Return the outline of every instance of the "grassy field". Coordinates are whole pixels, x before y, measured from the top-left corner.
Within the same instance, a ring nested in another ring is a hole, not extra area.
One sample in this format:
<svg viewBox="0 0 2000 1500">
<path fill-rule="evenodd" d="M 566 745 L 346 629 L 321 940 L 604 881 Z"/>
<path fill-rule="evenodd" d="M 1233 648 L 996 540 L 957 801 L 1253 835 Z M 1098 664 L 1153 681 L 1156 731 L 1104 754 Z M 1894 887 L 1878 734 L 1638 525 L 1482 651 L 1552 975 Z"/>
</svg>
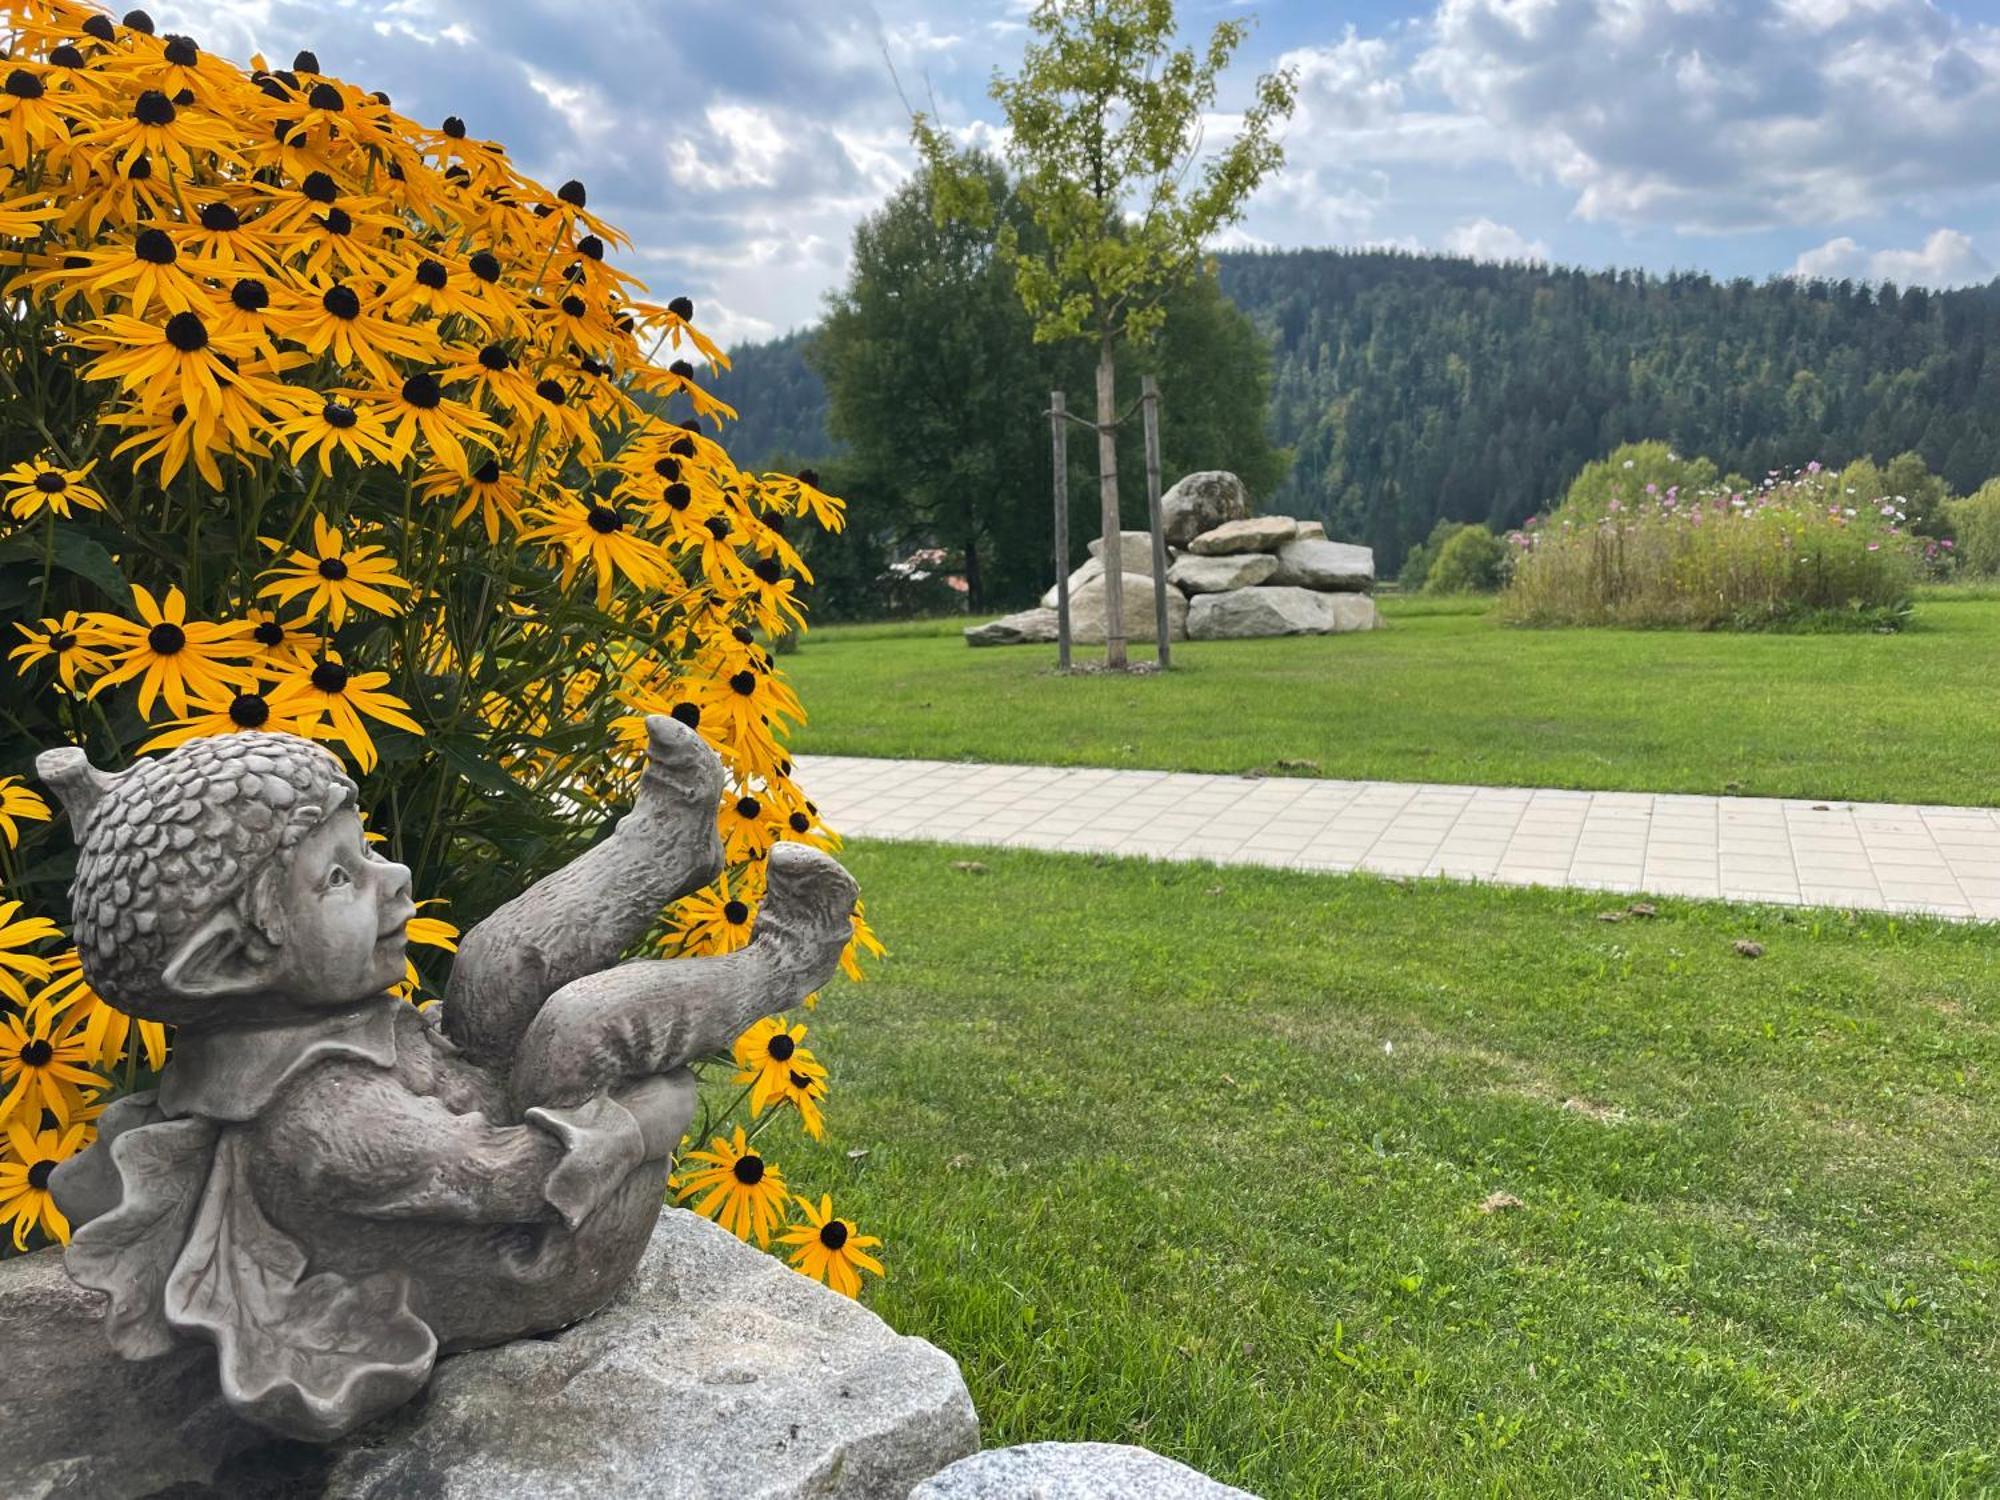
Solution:
<svg viewBox="0 0 2000 1500">
<path fill-rule="evenodd" d="M 812 1023 L 834 1075 L 826 1146 L 769 1138 L 782 1166 L 887 1238 L 891 1275 L 870 1300 L 899 1329 L 935 1340 L 962 1361 L 991 1444 L 1047 1439 L 1138 1441 L 1277 1500 L 1330 1495 L 1970 1495 L 2000 1488 L 2000 1209 L 1991 1144 L 2000 1130 L 2000 945 L 1990 929 L 1660 901 L 1656 919 L 1598 922 L 1608 897 L 912 846 L 860 845 L 847 852 L 893 955 L 865 988 L 838 985 Z"/>
<path fill-rule="evenodd" d="M 1912 626 L 1899 634 L 1761 635 L 1502 628 L 1480 603 L 1385 599 L 1386 630 L 1342 637 L 1187 643 L 1176 647 L 1176 671 L 1164 677 L 1055 676 L 1053 647 L 966 648 L 956 622 L 820 629 L 786 663 L 813 715 L 797 745 L 809 752 L 1426 781 L 2000 805 L 2000 702 L 1993 691 L 2000 657 L 2000 594 L 1932 592 L 1919 602 Z"/>
</svg>

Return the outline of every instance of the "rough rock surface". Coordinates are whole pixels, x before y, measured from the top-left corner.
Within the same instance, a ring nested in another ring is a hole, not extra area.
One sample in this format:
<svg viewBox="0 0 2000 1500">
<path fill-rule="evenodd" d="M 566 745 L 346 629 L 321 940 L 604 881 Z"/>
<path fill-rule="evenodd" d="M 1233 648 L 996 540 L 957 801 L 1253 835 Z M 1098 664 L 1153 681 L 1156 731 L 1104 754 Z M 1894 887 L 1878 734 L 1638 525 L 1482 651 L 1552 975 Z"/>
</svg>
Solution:
<svg viewBox="0 0 2000 1500">
<path fill-rule="evenodd" d="M 866 1309 L 810 1282 L 692 1213 L 668 1209 L 630 1286 L 600 1314 L 563 1332 L 441 1360 L 427 1395 L 326 1449 L 277 1439 L 238 1420 L 221 1405 L 207 1351 L 191 1349 L 135 1365 L 112 1354 L 96 1321 L 96 1297 L 70 1284 L 54 1251 L 0 1263 L 0 1488 L 10 1500 L 129 1500 L 164 1494 L 180 1500 L 391 1500 L 533 1495 L 540 1500 L 656 1494 L 684 1497 L 902 1497 L 917 1481 L 977 1448 L 977 1420 L 956 1364 L 929 1343 L 898 1336 Z"/>
<path fill-rule="evenodd" d="M 1188 552 L 1204 556 L 1222 556 L 1246 553 L 1272 553 L 1295 538 L 1299 524 L 1294 519 L 1280 516 L 1264 516 L 1231 521 L 1196 537 L 1188 545 Z"/>
<path fill-rule="evenodd" d="M 1129 641 L 1153 642 L 1155 635 L 1155 610 L 1152 578 L 1128 572 L 1122 575 L 1122 610 L 1125 638 Z M 1101 578 L 1072 593 L 1071 604 L 1072 641 L 1084 644 L 1103 644 L 1106 639 L 1104 582 Z M 1166 591 L 1170 640 L 1185 639 L 1189 604 L 1185 595 L 1170 585 Z"/>
<path fill-rule="evenodd" d="M 1187 629 L 1192 640 L 1214 640 L 1286 635 L 1338 633 L 1374 628 L 1377 622 L 1373 600 L 1366 595 L 1325 593 L 1291 586 L 1261 586 L 1224 593 L 1197 595 L 1190 605 Z"/>
<path fill-rule="evenodd" d="M 1183 477 L 1162 497 L 1162 513 L 1166 542 L 1172 547 L 1185 547 L 1198 535 L 1215 529 L 1227 521 L 1242 519 L 1250 514 L 1249 495 L 1238 477 L 1226 471 L 1200 471 Z"/>
<path fill-rule="evenodd" d="M 1123 570 L 1128 573 L 1141 573 L 1150 577 L 1152 572 L 1151 534 L 1146 531 L 1124 531 L 1119 534 L 1119 550 L 1123 560 Z M 1098 537 L 1088 541 L 1089 556 L 1101 565 L 1104 549 L 1104 538 Z"/>
<path fill-rule="evenodd" d="M 1327 536 L 1325 525 L 1320 521 L 1298 521 L 1297 540 L 1324 540 Z"/>
<path fill-rule="evenodd" d="M 916 1487 L 908 1500 L 1257 1500 L 1249 1492 L 1226 1485 L 1143 1448 L 1117 1444 L 1041 1442 L 983 1452 L 959 1461 Z"/>
<path fill-rule="evenodd" d="M 967 626 L 963 632 L 968 644 L 975 646 L 1009 645 L 1054 642 L 1058 635 L 1058 612 L 1052 606 L 1023 611 L 975 626 Z"/>
<path fill-rule="evenodd" d="M 1148 540 L 1144 549 L 1127 544 L 1124 549 L 1127 555 L 1124 572 L 1139 574 L 1149 579 L 1152 574 L 1150 544 L 1146 533 L 1123 533 L 1128 538 L 1135 536 Z M 1070 580 L 1072 598 L 1086 585 L 1103 577 L 1104 567 L 1100 556 L 1093 555 L 1071 573 Z M 1041 606 L 1053 609 L 1057 603 L 1057 590 L 1052 585 L 1041 598 Z M 1101 548 L 1101 539 L 1090 542 L 1094 554 Z"/>
<path fill-rule="evenodd" d="M 1315 539 L 1293 541 L 1278 550 L 1279 567 L 1270 582 L 1283 586 L 1295 586 L 1324 591 L 1364 591 L 1372 588 L 1375 578 L 1374 552 L 1368 547 Z"/>
<path fill-rule="evenodd" d="M 1185 555 L 1174 563 L 1168 574 L 1168 581 L 1188 595 L 1226 592 L 1262 584 L 1274 573 L 1278 565 L 1275 557 L 1264 552 L 1218 556 Z"/>
</svg>

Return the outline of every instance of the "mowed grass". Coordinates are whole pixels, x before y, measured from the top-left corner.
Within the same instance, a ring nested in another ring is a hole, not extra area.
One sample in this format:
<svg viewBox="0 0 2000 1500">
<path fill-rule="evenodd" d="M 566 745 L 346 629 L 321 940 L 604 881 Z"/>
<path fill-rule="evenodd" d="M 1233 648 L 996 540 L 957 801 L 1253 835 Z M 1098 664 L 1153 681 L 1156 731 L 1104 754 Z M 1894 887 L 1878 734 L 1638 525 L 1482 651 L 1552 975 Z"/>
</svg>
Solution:
<svg viewBox="0 0 2000 1500">
<path fill-rule="evenodd" d="M 957 622 L 816 629 L 785 663 L 812 715 L 796 744 L 804 752 L 1418 781 L 1981 805 L 2000 804 L 1995 746 L 2000 743 L 2000 596 L 1936 591 L 1919 600 L 1911 627 L 1897 634 L 1782 635 L 1504 628 L 1479 603 L 1384 599 L 1388 629 L 1359 635 L 1177 644 L 1174 673 L 1155 677 L 1055 676 L 1052 647 L 967 648 Z M 1101 658 L 1101 648 L 1079 648 L 1079 660 Z"/>
<path fill-rule="evenodd" d="M 1661 901 L 1656 919 L 1600 923 L 1608 897 L 936 847 L 856 844 L 845 855 L 893 952 L 865 987 L 838 984 L 809 1022 L 834 1075 L 823 1148 L 775 1132 L 766 1147 L 798 1183 L 884 1236 L 891 1275 L 868 1295 L 894 1327 L 938 1342 L 962 1363 L 991 1445 L 1046 1439 L 1140 1442 L 1266 1496 L 1973 1495 L 2000 1489 L 2000 1183 L 2000 937 L 1969 925 Z"/>
</svg>

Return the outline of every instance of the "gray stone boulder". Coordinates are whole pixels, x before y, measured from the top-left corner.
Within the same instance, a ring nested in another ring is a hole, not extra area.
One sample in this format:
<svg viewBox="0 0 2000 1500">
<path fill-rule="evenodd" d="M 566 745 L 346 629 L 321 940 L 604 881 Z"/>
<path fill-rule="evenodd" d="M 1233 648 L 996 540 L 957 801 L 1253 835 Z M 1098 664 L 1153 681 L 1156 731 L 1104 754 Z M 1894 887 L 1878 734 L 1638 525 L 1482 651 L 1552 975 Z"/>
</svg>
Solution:
<svg viewBox="0 0 2000 1500">
<path fill-rule="evenodd" d="M 969 645 L 978 647 L 1053 642 L 1058 638 L 1058 614 L 1054 606 L 1023 611 L 975 626 L 966 627 L 963 633 Z"/>
<path fill-rule="evenodd" d="M 1174 563 L 1168 574 L 1168 582 L 1190 596 L 1224 592 L 1251 587 L 1266 581 L 1277 570 L 1277 559 L 1268 553 L 1245 553 L 1219 556 L 1184 555 Z"/>
<path fill-rule="evenodd" d="M 1188 552 L 1203 556 L 1222 556 L 1247 553 L 1273 553 L 1296 537 L 1298 524 L 1293 518 L 1278 516 L 1246 518 L 1228 522 L 1193 539 L 1188 546 Z"/>
<path fill-rule="evenodd" d="M 1150 577 L 1152 573 L 1151 534 L 1146 531 L 1124 531 L 1119 534 L 1119 550 L 1123 560 L 1123 571 L 1130 573 L 1141 573 Z M 1099 563 L 1101 568 L 1105 545 L 1103 537 L 1091 538 L 1087 544 L 1090 557 Z"/>
<path fill-rule="evenodd" d="M 977 1418 L 956 1364 L 931 1344 L 897 1335 L 868 1310 L 811 1282 L 694 1214 L 667 1209 L 629 1286 L 599 1314 L 562 1332 L 441 1359 L 426 1395 L 324 1449 L 278 1439 L 239 1420 L 221 1404 L 209 1351 L 191 1348 L 135 1364 L 112 1353 L 96 1320 L 97 1296 L 71 1284 L 53 1250 L 0 1263 L 0 1491 L 11 1500 L 136 1500 L 143 1496 L 307 1497 L 317 1500 L 471 1500 L 514 1495 L 550 1500 L 669 1494 L 694 1500 L 905 1496 L 914 1484 L 977 1448 Z"/>
<path fill-rule="evenodd" d="M 1224 471 L 1201 471 L 1182 477 L 1161 499 L 1166 542 L 1172 547 L 1185 547 L 1197 536 L 1215 529 L 1228 521 L 1243 519 L 1250 514 L 1249 496 L 1243 484 L 1234 474 Z"/>
<path fill-rule="evenodd" d="M 1292 541 L 1278 550 L 1279 567 L 1270 582 L 1277 585 L 1302 587 L 1322 591 L 1365 591 L 1372 588 L 1375 580 L 1374 556 L 1371 548 L 1317 539 Z"/>
<path fill-rule="evenodd" d="M 908 1500 L 1258 1500 L 1252 1493 L 1220 1483 L 1191 1468 L 1138 1447 L 1119 1444 L 1042 1442 L 986 1451 L 961 1460 L 914 1488 Z"/>
<path fill-rule="evenodd" d="M 1122 612 L 1125 640 L 1151 643 L 1155 638 L 1155 609 L 1152 578 L 1127 572 L 1122 575 Z M 1072 641 L 1084 644 L 1104 644 L 1106 637 L 1105 583 L 1101 577 L 1073 593 L 1071 601 Z M 1187 597 L 1170 584 L 1166 591 L 1170 640 L 1185 639 L 1189 605 Z"/>
<path fill-rule="evenodd" d="M 1298 521 L 1297 539 L 1302 540 L 1326 539 L 1327 533 L 1323 521 Z"/>
<path fill-rule="evenodd" d="M 1291 586 L 1259 586 L 1226 593 L 1196 595 L 1190 606 L 1187 629 L 1193 640 L 1217 640 L 1305 634 L 1328 634 L 1375 628 L 1378 622 L 1373 599 L 1363 594 L 1332 594 Z"/>
<path fill-rule="evenodd" d="M 1123 572 L 1140 574 L 1150 579 L 1152 572 L 1150 544 L 1146 533 L 1128 533 L 1121 534 L 1128 540 L 1123 548 L 1127 558 Z M 1090 544 L 1093 555 L 1071 573 L 1070 582 L 1072 597 L 1086 585 L 1102 578 L 1105 569 L 1101 557 L 1102 539 L 1094 539 Z M 1041 598 L 1042 607 L 1054 608 L 1057 603 L 1057 589 L 1052 585 Z M 1131 545 L 1129 539 L 1136 536 L 1148 542 L 1144 549 Z"/>
</svg>

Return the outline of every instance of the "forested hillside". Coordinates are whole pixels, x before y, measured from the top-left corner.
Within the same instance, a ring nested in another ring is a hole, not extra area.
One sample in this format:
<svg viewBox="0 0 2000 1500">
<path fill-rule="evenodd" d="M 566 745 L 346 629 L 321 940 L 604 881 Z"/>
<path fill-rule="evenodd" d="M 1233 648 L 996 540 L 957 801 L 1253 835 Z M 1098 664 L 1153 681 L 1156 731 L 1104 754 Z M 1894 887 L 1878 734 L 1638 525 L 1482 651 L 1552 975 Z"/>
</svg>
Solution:
<svg viewBox="0 0 2000 1500">
<path fill-rule="evenodd" d="M 1327 520 L 1337 535 L 1375 545 L 1388 569 L 1443 516 L 1512 526 L 1559 494 L 1583 464 L 1625 441 L 1659 437 L 1748 475 L 1817 459 L 1828 464 L 1916 449 L 1961 492 L 2000 472 L 2000 285 L 1946 293 L 1784 280 L 1719 283 L 1708 277 L 1493 265 L 1452 258 L 1323 250 L 1223 255 L 1220 284 L 1274 342 L 1272 437 L 1296 452 L 1292 473 L 1266 505 Z M 752 415 L 736 441 L 740 460 L 824 451 L 824 396 L 794 338 L 747 351 L 720 391 Z"/>
</svg>

